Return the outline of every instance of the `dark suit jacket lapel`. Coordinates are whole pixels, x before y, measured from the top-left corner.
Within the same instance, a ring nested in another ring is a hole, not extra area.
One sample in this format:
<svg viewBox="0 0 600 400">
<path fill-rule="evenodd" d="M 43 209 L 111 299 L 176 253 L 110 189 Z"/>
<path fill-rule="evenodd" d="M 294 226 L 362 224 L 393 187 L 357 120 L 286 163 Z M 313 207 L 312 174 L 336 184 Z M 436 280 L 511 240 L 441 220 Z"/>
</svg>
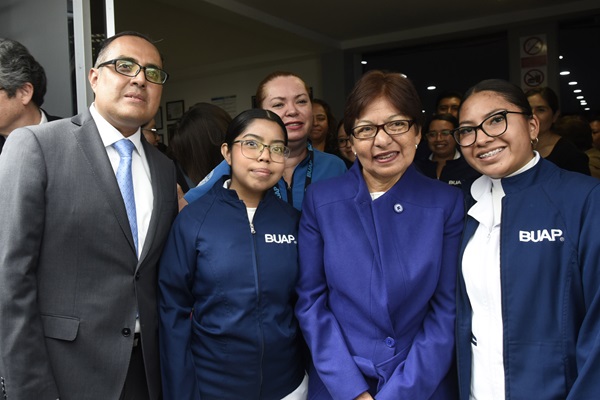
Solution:
<svg viewBox="0 0 600 400">
<path fill-rule="evenodd" d="M 151 248 L 155 236 L 160 215 L 159 214 L 162 207 L 161 188 L 161 172 L 158 167 L 156 159 L 156 155 L 151 146 L 142 135 L 141 140 L 149 167 L 151 178 L 151 182 L 153 194 L 153 205 L 151 217 L 143 249 L 142 249 L 137 268 L 139 268 Z"/>
<path fill-rule="evenodd" d="M 74 137 L 89 163 L 90 169 L 94 177 L 94 182 L 100 186 L 101 192 L 105 194 L 106 200 L 112 209 L 117 220 L 132 249 L 135 254 L 135 246 L 124 203 L 116 178 L 104 146 L 95 123 L 89 111 L 85 112 L 72 118 L 72 122 L 80 127 L 74 130 Z"/>
</svg>

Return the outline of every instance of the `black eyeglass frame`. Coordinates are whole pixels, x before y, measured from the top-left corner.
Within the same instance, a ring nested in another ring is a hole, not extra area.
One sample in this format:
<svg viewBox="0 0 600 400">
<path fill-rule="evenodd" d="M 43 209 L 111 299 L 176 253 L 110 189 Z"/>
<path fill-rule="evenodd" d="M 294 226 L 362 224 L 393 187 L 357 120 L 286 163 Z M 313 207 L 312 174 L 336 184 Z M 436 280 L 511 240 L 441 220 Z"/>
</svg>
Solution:
<svg viewBox="0 0 600 400">
<path fill-rule="evenodd" d="M 529 113 L 518 111 L 514 111 L 504 110 L 493 114 L 485 118 L 479 125 L 475 126 L 461 126 L 453 130 L 453 137 L 457 144 L 461 147 L 468 147 L 473 145 L 477 140 L 477 132 L 480 130 L 487 136 L 492 138 L 501 136 L 507 131 L 508 127 L 508 119 L 505 117 L 509 114 L 519 114 L 524 115 L 530 118 L 533 116 Z M 505 126 L 504 130 L 500 133 L 495 135 L 489 134 L 483 127 L 484 123 L 493 118 L 498 116 L 502 115 L 504 119 Z M 461 144 L 459 138 L 459 131 L 466 128 L 475 130 L 473 137 L 473 142 L 467 145 Z"/>
<path fill-rule="evenodd" d="M 96 67 L 98 69 L 105 66 L 110 65 L 115 65 L 115 72 L 125 76 L 132 77 L 136 77 L 143 69 L 145 78 L 149 82 L 154 84 L 163 85 L 168 80 L 169 74 L 165 71 L 159 68 L 155 67 L 146 67 L 139 64 L 129 59 L 118 58 L 103 62 Z M 130 63 L 134 65 L 137 65 L 139 69 L 132 75 L 126 74 L 120 71 L 116 67 L 116 63 L 120 61 Z M 149 79 L 147 73 L 147 69 L 159 71 L 163 75 L 164 73 L 164 80 L 161 82 L 155 82 Z"/>
<path fill-rule="evenodd" d="M 382 130 L 390 136 L 396 136 L 404 134 L 410 131 L 410 130 L 416 121 L 414 120 L 393 120 L 380 125 L 373 124 L 369 124 L 359 125 L 353 128 L 352 127 L 351 135 L 358 140 L 367 140 L 375 138 L 380 130 Z M 408 122 L 408 127 L 405 131 L 397 133 L 391 133 L 387 131 L 385 127 L 397 122 Z M 372 127 L 376 128 L 375 132 L 372 136 L 368 137 L 356 137 L 355 130 L 359 128 L 363 128 L 365 127 Z"/>
</svg>

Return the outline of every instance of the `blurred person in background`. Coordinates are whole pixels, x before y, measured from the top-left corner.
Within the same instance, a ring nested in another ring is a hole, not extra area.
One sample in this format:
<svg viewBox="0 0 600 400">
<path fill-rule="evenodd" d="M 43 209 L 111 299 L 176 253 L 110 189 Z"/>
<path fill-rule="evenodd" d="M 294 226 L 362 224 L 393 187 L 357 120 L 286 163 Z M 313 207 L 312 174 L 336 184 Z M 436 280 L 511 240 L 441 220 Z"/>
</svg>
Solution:
<svg viewBox="0 0 600 400">
<path fill-rule="evenodd" d="M 356 159 L 356 155 L 352 147 L 352 136 L 347 134 L 344 128 L 343 120 L 338 123 L 337 130 L 337 145 L 338 149 L 337 153 L 342 159 L 345 163 L 348 169 L 350 168 Z"/>
<path fill-rule="evenodd" d="M 227 128 L 233 118 L 222 108 L 209 103 L 197 103 L 184 113 L 177 125 L 169 144 L 169 155 L 175 160 L 178 174 L 178 184 L 185 194 L 189 189 L 194 187 L 218 165 L 224 160 L 221 151 L 221 146 L 224 140 Z"/>
<path fill-rule="evenodd" d="M 589 157 L 590 163 L 590 170 L 593 177 L 600 178 L 600 114 L 596 114 L 590 118 L 590 124 L 592 140 L 592 148 L 586 151 L 586 155 Z"/>
<path fill-rule="evenodd" d="M 555 92 L 549 87 L 528 89 L 525 93 L 533 112 L 540 122 L 539 133 L 536 140 L 535 149 L 542 157 L 564 169 L 590 175 L 589 165 L 589 161 L 585 153 L 581 151 L 570 141 L 555 132 L 554 125 L 560 115 L 559 99 Z"/>
<path fill-rule="evenodd" d="M 321 151 L 333 154 L 336 154 L 335 137 L 335 128 L 336 124 L 334 116 L 329 105 L 324 101 L 320 99 L 312 99 L 313 119 L 313 126 L 309 137 L 314 148 Z"/>
<path fill-rule="evenodd" d="M 415 163 L 421 172 L 428 177 L 442 181 L 451 185 L 463 188 L 468 188 L 473 181 L 481 175 L 470 166 L 462 156 L 453 137 L 453 130 L 458 127 L 458 121 L 452 114 L 436 114 L 431 117 L 425 131 L 425 135 L 431 154 L 427 159 L 415 160 Z"/>
<path fill-rule="evenodd" d="M 20 42 L 0 37 L 0 153 L 7 136 L 16 128 L 31 125 L 36 125 L 55 120 L 60 118 L 46 113 L 41 107 L 44 102 L 47 81 L 44 69 Z"/>
</svg>

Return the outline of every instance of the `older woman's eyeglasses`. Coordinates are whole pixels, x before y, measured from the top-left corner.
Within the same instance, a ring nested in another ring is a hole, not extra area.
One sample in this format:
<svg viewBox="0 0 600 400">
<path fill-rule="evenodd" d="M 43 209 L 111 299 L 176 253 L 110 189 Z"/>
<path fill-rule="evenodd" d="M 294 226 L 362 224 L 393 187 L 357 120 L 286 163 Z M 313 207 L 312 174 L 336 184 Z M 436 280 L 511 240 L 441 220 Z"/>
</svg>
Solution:
<svg viewBox="0 0 600 400">
<path fill-rule="evenodd" d="M 130 77 L 136 77 L 143 69 L 146 80 L 152 83 L 162 85 L 165 83 L 168 78 L 167 72 L 156 67 L 144 67 L 137 63 L 130 60 L 122 59 L 113 59 L 99 64 L 97 68 L 100 68 L 109 65 L 114 65 L 117 73 Z"/>
<path fill-rule="evenodd" d="M 414 120 L 396 120 L 378 125 L 372 124 L 360 125 L 353 128 L 351 133 L 356 139 L 363 140 L 374 138 L 376 136 L 380 129 L 382 129 L 390 136 L 400 135 L 409 131 L 415 122 Z"/>
<path fill-rule="evenodd" d="M 492 115 L 483 120 L 482 123 L 477 126 L 461 126 L 453 131 L 454 138 L 459 146 L 466 147 L 473 145 L 476 141 L 477 131 L 480 130 L 489 137 L 496 137 L 500 136 L 506 132 L 508 126 L 507 115 L 510 114 L 519 114 L 531 117 L 531 115 L 524 112 L 503 110 L 503 111 L 499 112 Z"/>
<path fill-rule="evenodd" d="M 283 163 L 290 153 L 290 149 L 282 144 L 273 144 L 269 145 L 253 140 L 236 140 L 231 143 L 240 143 L 242 155 L 249 159 L 257 160 L 261 156 L 265 148 L 269 150 L 271 161 L 278 163 Z"/>
</svg>

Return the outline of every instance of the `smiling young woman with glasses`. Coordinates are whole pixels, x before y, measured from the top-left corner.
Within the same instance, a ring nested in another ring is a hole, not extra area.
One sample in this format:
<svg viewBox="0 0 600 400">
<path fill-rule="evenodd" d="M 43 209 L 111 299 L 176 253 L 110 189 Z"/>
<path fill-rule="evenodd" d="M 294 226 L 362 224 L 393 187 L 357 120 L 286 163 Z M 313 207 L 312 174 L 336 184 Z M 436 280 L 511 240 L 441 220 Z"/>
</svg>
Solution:
<svg viewBox="0 0 600 400">
<path fill-rule="evenodd" d="M 484 119 L 479 125 L 475 126 L 462 125 L 452 132 L 457 143 L 462 147 L 467 147 L 473 145 L 477 139 L 477 131 L 481 131 L 486 135 L 490 137 L 495 137 L 500 136 L 506 132 L 508 125 L 507 114 L 518 114 L 530 117 L 533 116 L 524 112 L 503 110 L 504 111 L 497 112 Z"/>
<path fill-rule="evenodd" d="M 598 272 L 600 256 L 600 236 L 597 223 L 600 219 L 600 181 L 582 174 L 567 171 L 544 159 L 534 150 L 540 127 L 539 119 L 533 113 L 526 96 L 520 88 L 506 81 L 494 79 L 480 82 L 467 92 L 459 110 L 460 122 L 455 136 L 467 161 L 483 175 L 472 184 L 467 202 L 468 213 L 461 247 L 457 312 L 457 356 L 461 400 L 472 398 L 559 398 L 580 399 L 594 397 L 600 390 L 596 367 L 600 362 L 600 300 L 600 276 Z"/>
<path fill-rule="evenodd" d="M 452 114 L 437 114 L 432 116 L 429 120 L 425 134 L 426 141 L 431 154 L 426 158 L 416 158 L 415 163 L 421 172 L 428 177 L 442 181 L 457 187 L 467 187 L 477 178 L 482 175 L 469 166 L 457 147 L 453 135 L 455 129 L 458 125 L 458 121 Z"/>
<path fill-rule="evenodd" d="M 219 399 L 271 399 L 306 400 L 307 381 L 301 351 L 299 328 L 293 310 L 296 295 L 294 289 L 298 272 L 297 227 L 299 213 L 290 205 L 278 198 L 271 189 L 281 178 L 289 152 L 287 131 L 281 119 L 272 111 L 253 109 L 241 113 L 229 125 L 221 150 L 226 161 L 231 167 L 231 176 L 222 178 L 208 193 L 182 210 L 175 222 L 163 255 L 159 278 L 162 364 L 165 400 L 202 398 Z"/>
</svg>

